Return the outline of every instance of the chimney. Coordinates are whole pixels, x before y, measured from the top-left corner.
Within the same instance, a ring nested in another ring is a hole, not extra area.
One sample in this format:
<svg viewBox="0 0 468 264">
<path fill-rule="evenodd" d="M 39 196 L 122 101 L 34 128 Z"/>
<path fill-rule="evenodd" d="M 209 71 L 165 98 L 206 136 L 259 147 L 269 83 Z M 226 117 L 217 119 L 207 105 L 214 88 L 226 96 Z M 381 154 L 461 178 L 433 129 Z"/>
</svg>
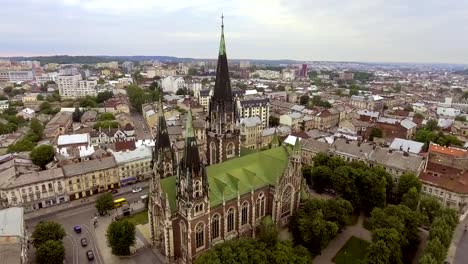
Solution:
<svg viewBox="0 0 468 264">
<path fill-rule="evenodd" d="M 405 151 L 403 154 L 403 156 L 408 157 L 409 157 L 409 153 Z"/>
<path fill-rule="evenodd" d="M 390 147 L 388 151 L 390 153 L 392 153 L 393 151 Z"/>
<path fill-rule="evenodd" d="M 402 145 L 401 147 L 400 145 L 400 151 L 404 150 L 403 149 Z"/>
</svg>

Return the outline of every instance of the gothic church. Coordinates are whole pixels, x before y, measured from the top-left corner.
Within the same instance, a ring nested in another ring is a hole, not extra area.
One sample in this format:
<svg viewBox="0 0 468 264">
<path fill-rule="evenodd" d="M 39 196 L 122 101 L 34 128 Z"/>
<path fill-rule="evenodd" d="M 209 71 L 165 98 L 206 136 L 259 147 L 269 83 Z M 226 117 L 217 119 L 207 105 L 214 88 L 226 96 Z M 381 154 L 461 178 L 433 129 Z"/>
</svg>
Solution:
<svg viewBox="0 0 468 264">
<path fill-rule="evenodd" d="M 150 186 L 149 217 L 152 244 L 172 263 L 192 263 L 196 257 L 216 244 L 236 237 L 255 237 L 257 227 L 263 217 L 270 215 L 277 226 L 286 226 L 289 218 L 299 205 L 302 175 L 301 170 L 301 149 L 298 140 L 294 146 L 279 146 L 275 140 L 270 149 L 240 157 L 238 121 L 230 83 L 224 36 L 224 26 L 222 26 L 221 38 L 214 92 L 210 102 L 209 113 L 206 123 L 207 142 L 206 163 L 201 159 L 192 123 L 192 113 L 188 111 L 185 128 L 185 147 L 183 156 L 178 164 L 170 143 L 161 101 L 153 162 L 153 175 Z"/>
</svg>

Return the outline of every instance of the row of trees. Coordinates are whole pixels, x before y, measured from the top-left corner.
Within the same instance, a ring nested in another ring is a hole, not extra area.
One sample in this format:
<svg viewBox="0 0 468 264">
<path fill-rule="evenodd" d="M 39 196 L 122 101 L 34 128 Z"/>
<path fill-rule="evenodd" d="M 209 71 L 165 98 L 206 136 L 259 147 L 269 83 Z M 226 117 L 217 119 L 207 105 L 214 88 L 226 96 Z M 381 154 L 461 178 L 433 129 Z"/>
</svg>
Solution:
<svg viewBox="0 0 468 264">
<path fill-rule="evenodd" d="M 65 256 L 65 249 L 63 243 L 63 239 L 66 235 L 64 228 L 59 224 L 55 222 L 51 221 L 42 221 L 36 226 L 32 235 L 32 241 L 33 245 L 36 249 L 36 259 L 39 264 L 62 264 L 64 260 Z"/>
<path fill-rule="evenodd" d="M 345 227 L 354 210 L 350 202 L 339 198 L 338 199 L 322 200 L 312 199 L 314 200 L 308 200 L 293 216 L 290 222 L 289 228 L 293 236 L 295 244 L 301 245 L 305 247 L 314 255 L 319 254 L 337 234 L 341 230 Z"/>
<path fill-rule="evenodd" d="M 218 245 L 207 251 L 195 260 L 195 264 L 207 264 L 230 263 L 252 263 L 275 264 L 285 263 L 302 264 L 307 264 L 313 262 L 307 249 L 301 246 L 294 247 L 292 243 L 288 241 L 278 241 L 278 231 L 271 218 L 267 216 L 263 220 L 257 231 L 258 240 L 241 238 L 227 241 Z"/>
<path fill-rule="evenodd" d="M 158 101 L 160 96 L 161 96 L 159 87 L 157 84 L 157 82 L 153 82 L 150 86 L 148 90 L 148 91 L 143 90 L 142 88 L 134 84 L 128 86 L 127 91 L 127 95 L 128 95 L 131 106 L 140 113 L 142 112 L 142 105 L 147 102 L 156 101 Z"/>
<path fill-rule="evenodd" d="M 14 107 L 10 107 L 10 108 L 4 110 L 2 114 L 0 114 L 0 118 L 4 118 L 7 122 L 6 123 L 0 122 L 0 135 L 7 134 L 15 132 L 18 128 L 27 124 L 27 120 L 26 120 L 21 116 L 17 116 L 17 112 Z"/>
<path fill-rule="evenodd" d="M 14 144 L 9 146 L 8 148 L 8 152 L 11 153 L 16 152 L 31 151 L 36 145 L 38 141 L 42 138 L 43 134 L 43 128 L 44 130 L 42 123 L 37 119 L 33 118 L 30 122 L 29 128 L 29 132 L 22 139 L 18 141 Z"/>
</svg>

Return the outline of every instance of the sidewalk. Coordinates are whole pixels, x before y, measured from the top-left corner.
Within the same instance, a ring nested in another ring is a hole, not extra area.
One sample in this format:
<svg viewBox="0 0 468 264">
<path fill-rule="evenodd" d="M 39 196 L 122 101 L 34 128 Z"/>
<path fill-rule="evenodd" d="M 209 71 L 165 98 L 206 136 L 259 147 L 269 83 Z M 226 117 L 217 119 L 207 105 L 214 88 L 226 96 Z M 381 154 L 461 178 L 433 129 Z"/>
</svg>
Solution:
<svg viewBox="0 0 468 264">
<path fill-rule="evenodd" d="M 362 225 L 364 218 L 363 214 L 361 214 L 358 219 L 357 223 L 352 226 L 348 226 L 330 242 L 326 249 L 323 250 L 320 255 L 314 258 L 313 263 L 322 264 L 331 264 L 335 263 L 332 260 L 340 249 L 346 244 L 350 237 L 354 236 L 367 241 L 371 241 L 371 232 L 365 229 Z"/>
<path fill-rule="evenodd" d="M 84 198 L 49 207 L 40 209 L 33 211 L 25 213 L 25 221 L 30 220 L 35 218 L 57 213 L 69 210 L 86 205 L 94 204 L 99 194 L 98 194 Z M 139 187 L 146 188 L 150 185 L 147 181 L 142 183 L 140 183 L 123 187 L 118 189 L 118 193 L 113 196 L 116 197 L 120 197 L 126 194 L 131 193 L 134 187 Z"/>
</svg>

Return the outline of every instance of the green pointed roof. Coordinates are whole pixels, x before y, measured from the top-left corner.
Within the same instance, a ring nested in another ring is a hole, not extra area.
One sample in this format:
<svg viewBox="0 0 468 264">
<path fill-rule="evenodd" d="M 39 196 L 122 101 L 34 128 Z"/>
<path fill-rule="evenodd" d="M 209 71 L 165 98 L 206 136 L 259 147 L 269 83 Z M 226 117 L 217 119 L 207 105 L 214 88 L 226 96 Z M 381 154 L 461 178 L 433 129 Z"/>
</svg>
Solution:
<svg viewBox="0 0 468 264">
<path fill-rule="evenodd" d="M 296 141 L 294 147 L 294 149 L 292 150 L 297 151 L 301 151 L 301 146 L 300 141 L 298 136 L 296 139 Z"/>
<path fill-rule="evenodd" d="M 270 146 L 280 146 L 280 144 L 278 136 L 276 132 L 275 132 L 270 144 L 272 145 Z"/>
<path fill-rule="evenodd" d="M 186 124 L 185 129 L 186 129 L 185 136 L 186 139 L 190 137 L 195 137 L 195 135 L 193 125 L 193 120 L 191 110 L 189 110 L 187 114 L 186 120 Z"/>
<path fill-rule="evenodd" d="M 224 35 L 224 26 L 222 26 L 222 30 L 220 44 L 219 51 L 219 55 L 226 55 L 226 51 Z"/>
</svg>

